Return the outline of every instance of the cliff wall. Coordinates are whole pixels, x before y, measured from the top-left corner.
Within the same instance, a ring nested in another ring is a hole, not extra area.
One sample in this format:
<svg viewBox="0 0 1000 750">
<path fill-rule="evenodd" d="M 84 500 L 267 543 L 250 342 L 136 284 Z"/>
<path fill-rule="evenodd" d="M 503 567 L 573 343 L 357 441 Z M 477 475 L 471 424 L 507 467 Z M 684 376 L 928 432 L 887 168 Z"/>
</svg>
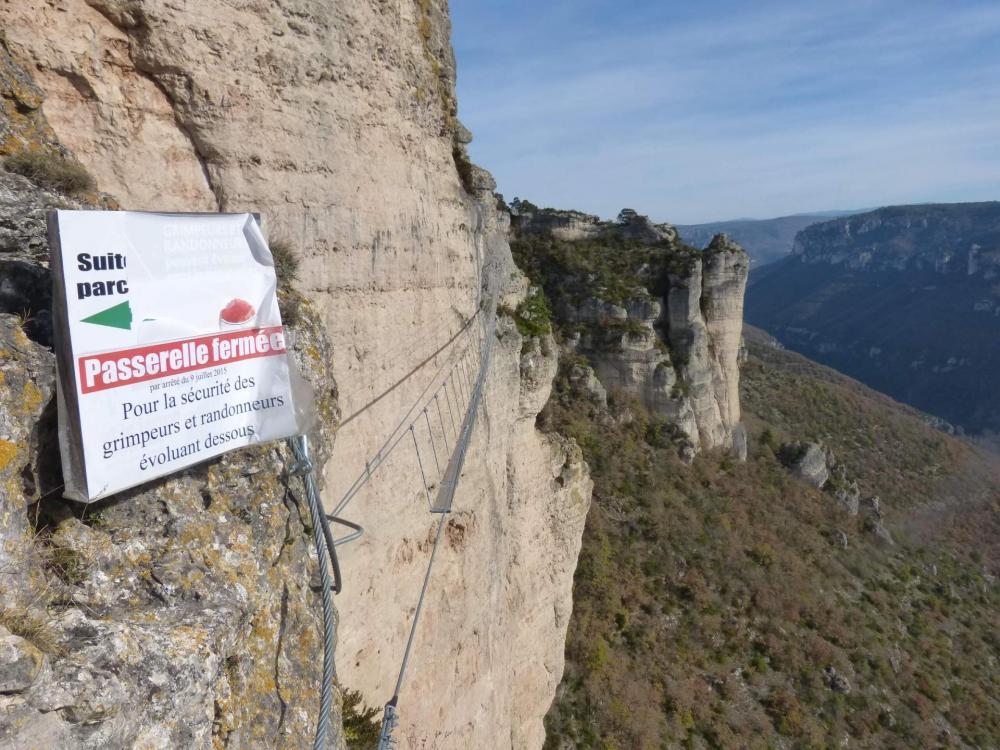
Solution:
<svg viewBox="0 0 1000 750">
<path fill-rule="evenodd" d="M 515 216 L 517 260 L 543 289 L 568 347 L 585 357 L 606 389 L 636 397 L 650 412 L 666 419 L 683 441 L 682 451 L 688 460 L 701 449 L 726 448 L 745 458 L 746 440 L 740 420 L 739 387 L 739 360 L 744 295 L 750 264 L 745 250 L 721 234 L 702 251 L 683 245 L 671 225 L 657 224 L 627 208 L 616 222 L 591 222 L 587 235 L 566 231 L 570 220 L 579 223 L 588 216 L 576 212 L 545 209 Z"/>
<path fill-rule="evenodd" d="M 332 342 L 327 371 L 337 381 L 342 422 L 326 473 L 325 502 L 333 506 L 418 396 L 449 349 L 442 348 L 476 307 L 480 269 L 487 258 L 503 265 L 509 295 L 524 293 L 509 262 L 503 217 L 497 215 L 489 177 L 467 163 L 460 148 L 467 135 L 455 120 L 454 69 L 446 2 L 427 0 L 395 4 L 296 0 L 262 3 L 215 0 L 183 6 L 160 0 L 72 0 L 0 7 L 8 45 L 44 94 L 43 111 L 60 139 L 124 208 L 174 210 L 258 210 L 271 237 L 283 240 L 303 257 L 299 291 L 313 304 Z M 533 421 L 549 385 L 542 378 L 523 381 L 520 336 L 504 328 L 445 547 L 438 562 L 407 686 L 400 702 L 405 747 L 539 747 L 543 717 L 560 676 L 575 560 L 591 489 L 575 448 L 536 432 Z M 414 471 L 385 466 L 346 512 L 367 527 L 363 540 L 342 550 L 346 592 L 338 599 L 338 676 L 376 706 L 389 698 L 426 560 L 433 519 L 419 501 Z"/>
<path fill-rule="evenodd" d="M 938 418 L 942 426 L 992 439 L 1000 432 L 1000 401 L 992 377 L 1000 365 L 1000 349 L 996 346 L 1000 323 L 1000 202 L 894 206 L 813 225 L 797 234 L 794 254 L 759 271 L 747 294 L 747 320 L 776 336 L 783 344 Z"/>
<path fill-rule="evenodd" d="M 44 210 L 54 207 L 95 207 L 88 197 L 46 189 L 26 178 L 0 169 L 0 364 L 0 746 L 17 750 L 38 748 L 303 747 L 314 732 L 320 679 L 319 600 L 310 583 L 316 575 L 307 510 L 299 482 L 286 475 L 290 456 L 280 443 L 239 451 L 164 481 L 147 484 L 88 507 L 62 501 L 55 401 L 55 367 L 46 295 L 50 286 Z M 337 418 L 336 387 L 323 360 L 331 350 L 319 319 L 306 301 L 298 299 L 299 314 L 290 329 L 297 366 L 315 390 L 319 409 L 327 417 L 311 436 L 320 467 L 329 457 Z M 335 706 L 331 747 L 341 747 L 339 710 Z"/>
</svg>

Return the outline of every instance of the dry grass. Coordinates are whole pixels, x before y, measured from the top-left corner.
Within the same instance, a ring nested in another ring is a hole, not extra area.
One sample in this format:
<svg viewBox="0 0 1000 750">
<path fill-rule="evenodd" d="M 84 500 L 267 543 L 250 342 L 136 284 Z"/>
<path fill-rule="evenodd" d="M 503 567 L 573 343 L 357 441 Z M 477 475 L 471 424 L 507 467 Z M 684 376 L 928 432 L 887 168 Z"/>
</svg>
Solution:
<svg viewBox="0 0 1000 750">
<path fill-rule="evenodd" d="M 299 279 L 300 263 L 300 255 L 293 242 L 285 237 L 278 236 L 269 241 L 269 247 L 273 258 L 275 271 L 278 282 L 278 302 L 284 325 L 296 325 L 301 319 L 301 305 L 302 299 L 292 286 Z"/>
<path fill-rule="evenodd" d="M 26 640 L 31 643 L 42 652 L 52 655 L 61 655 L 65 652 L 65 648 L 59 639 L 57 631 L 53 626 L 51 618 L 32 610 L 9 607 L 0 609 L 0 626 L 6 628 L 9 632 Z"/>
<path fill-rule="evenodd" d="M 269 242 L 269 246 L 274 262 L 275 272 L 280 285 L 287 286 L 299 280 L 300 260 L 300 255 L 294 244 L 285 237 L 276 237 Z"/>
<path fill-rule="evenodd" d="M 65 193 L 76 194 L 95 190 L 95 182 L 85 168 L 77 162 L 54 152 L 22 151 L 6 157 L 3 164 L 7 170 L 24 176 L 42 186 Z"/>
</svg>

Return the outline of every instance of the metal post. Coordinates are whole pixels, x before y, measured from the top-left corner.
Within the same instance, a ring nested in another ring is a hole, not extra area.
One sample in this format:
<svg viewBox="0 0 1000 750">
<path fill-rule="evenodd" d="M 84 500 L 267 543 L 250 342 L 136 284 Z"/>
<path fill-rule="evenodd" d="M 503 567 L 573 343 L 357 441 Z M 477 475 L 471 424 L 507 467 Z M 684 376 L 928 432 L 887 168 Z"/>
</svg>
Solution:
<svg viewBox="0 0 1000 750">
<path fill-rule="evenodd" d="M 411 423 L 409 429 L 413 441 L 419 468 L 428 503 L 430 505 L 432 501 L 431 501 L 429 493 L 429 487 L 427 483 L 426 476 L 422 462 L 417 441 L 415 435 L 414 425 Z"/>
<path fill-rule="evenodd" d="M 446 397 L 446 401 L 449 413 L 451 423 L 456 440 L 458 439 L 458 434 L 455 422 L 454 413 L 452 408 L 451 397 L 447 387 L 448 383 L 447 378 L 444 382 L 443 387 Z"/>
<path fill-rule="evenodd" d="M 428 430 L 429 436 L 438 476 L 440 476 L 440 471 L 441 471 L 431 427 L 426 407 L 424 408 L 423 413 Z"/>
<path fill-rule="evenodd" d="M 440 391 L 439 388 L 439 392 L 434 394 L 434 399 L 437 409 L 439 416 L 439 420 L 442 427 L 442 435 L 446 452 L 448 448 L 447 441 L 446 427 L 444 423 L 438 395 Z"/>
</svg>

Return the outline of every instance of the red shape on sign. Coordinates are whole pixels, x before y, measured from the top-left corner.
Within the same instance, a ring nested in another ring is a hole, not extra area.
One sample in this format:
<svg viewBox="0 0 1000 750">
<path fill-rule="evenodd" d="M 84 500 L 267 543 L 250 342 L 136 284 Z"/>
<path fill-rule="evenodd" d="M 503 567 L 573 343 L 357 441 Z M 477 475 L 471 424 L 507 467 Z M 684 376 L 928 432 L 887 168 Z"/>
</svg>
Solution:
<svg viewBox="0 0 1000 750">
<path fill-rule="evenodd" d="M 234 298 L 221 311 L 221 319 L 227 323 L 232 324 L 244 323 L 248 321 L 255 315 L 256 311 L 252 305 L 243 299 Z"/>
</svg>

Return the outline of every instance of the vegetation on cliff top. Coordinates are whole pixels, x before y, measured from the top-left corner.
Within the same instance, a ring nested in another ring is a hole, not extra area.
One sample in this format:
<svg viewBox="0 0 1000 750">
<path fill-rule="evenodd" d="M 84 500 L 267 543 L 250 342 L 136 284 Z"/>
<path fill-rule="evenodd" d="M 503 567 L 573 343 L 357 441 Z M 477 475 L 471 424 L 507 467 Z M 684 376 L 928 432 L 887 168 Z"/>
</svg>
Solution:
<svg viewBox="0 0 1000 750">
<path fill-rule="evenodd" d="M 563 300 L 576 304 L 589 297 L 596 297 L 606 302 L 620 305 L 631 299 L 648 297 L 650 293 L 662 294 L 668 283 L 669 273 L 686 273 L 687 263 L 698 251 L 678 243 L 667 241 L 649 244 L 611 234 L 592 239 L 564 240 L 546 235 L 520 234 L 511 241 L 511 249 L 516 263 L 533 282 L 541 285 L 551 300 Z"/>
</svg>

